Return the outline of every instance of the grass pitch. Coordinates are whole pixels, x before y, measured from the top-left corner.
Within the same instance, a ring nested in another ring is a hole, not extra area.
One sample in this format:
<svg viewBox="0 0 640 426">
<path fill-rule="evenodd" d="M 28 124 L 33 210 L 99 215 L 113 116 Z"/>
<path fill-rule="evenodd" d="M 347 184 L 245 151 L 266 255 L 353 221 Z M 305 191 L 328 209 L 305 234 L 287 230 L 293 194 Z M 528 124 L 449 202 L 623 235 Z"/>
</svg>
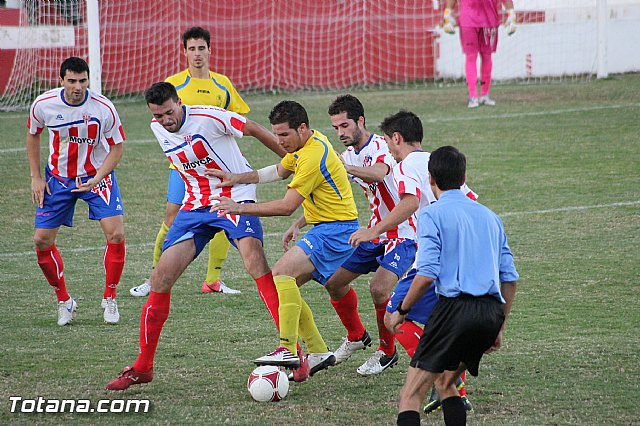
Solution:
<svg viewBox="0 0 640 426">
<path fill-rule="evenodd" d="M 484 204 L 503 216 L 521 280 L 502 350 L 484 358 L 478 378 L 468 378 L 467 389 L 475 408 L 467 423 L 496 425 L 633 424 L 638 423 L 640 296 L 640 75 L 632 74 L 581 84 L 499 85 L 492 90 L 498 106 L 467 110 L 465 86 L 385 91 L 352 91 L 365 105 L 369 130 L 376 131 L 381 119 L 401 109 L 414 110 L 424 121 L 426 151 L 448 143 L 459 147 L 468 157 L 468 182 Z M 175 285 L 171 312 L 158 347 L 154 382 L 118 394 L 105 391 L 103 385 L 136 358 L 141 300 L 128 296 L 128 290 L 148 277 L 156 232 L 163 217 L 168 172 L 166 161 L 148 127 L 151 115 L 143 103 L 116 103 L 128 138 L 123 159 L 117 170 L 126 212 L 127 261 L 119 290 L 120 325 L 103 324 L 100 303 L 104 280 L 102 262 L 104 239 L 97 223 L 87 220 L 85 204 L 79 202 L 74 228 L 62 228 L 57 241 L 64 260 L 69 292 L 79 303 L 78 316 L 71 326 L 57 327 L 55 298 L 38 267 L 32 241 L 34 209 L 30 201 L 30 180 L 24 145 L 26 113 L 0 113 L 0 209 L 0 266 L 0 298 L 3 315 L 0 325 L 0 424 L 131 424 L 330 425 L 395 424 L 398 394 L 409 359 L 402 351 L 399 365 L 377 377 L 360 377 L 355 370 L 373 351 L 361 351 L 346 363 L 318 374 L 305 384 L 293 384 L 285 401 L 269 404 L 252 402 L 245 386 L 255 358 L 273 349 L 278 335 L 234 249 L 223 269 L 223 280 L 243 293 L 235 297 L 198 293 L 206 268 L 206 255 L 197 259 Z M 10 396 L 74 399 L 149 399 L 154 407 L 148 414 L 10 414 Z M 252 119 L 268 126 L 267 115 L 274 103 L 286 98 L 298 100 L 309 110 L 311 126 L 327 134 L 341 152 L 325 110 L 337 93 L 246 96 Z M 344 332 L 323 288 L 311 281 L 301 289 L 329 346 L 338 347 Z M 268 261 L 273 264 L 281 254 L 280 237 L 292 218 L 264 218 Z M 241 149 L 255 168 L 273 164 L 277 158 L 254 140 L 240 141 Z M 370 332 L 375 332 L 375 320 L 365 277 L 356 282 L 362 318 Z M 280 198 L 285 191 L 283 182 L 259 186 L 260 200 Z M 367 205 L 360 191 L 355 190 L 363 226 L 368 218 Z M 442 424 L 441 413 L 423 416 L 423 424 Z"/>
</svg>

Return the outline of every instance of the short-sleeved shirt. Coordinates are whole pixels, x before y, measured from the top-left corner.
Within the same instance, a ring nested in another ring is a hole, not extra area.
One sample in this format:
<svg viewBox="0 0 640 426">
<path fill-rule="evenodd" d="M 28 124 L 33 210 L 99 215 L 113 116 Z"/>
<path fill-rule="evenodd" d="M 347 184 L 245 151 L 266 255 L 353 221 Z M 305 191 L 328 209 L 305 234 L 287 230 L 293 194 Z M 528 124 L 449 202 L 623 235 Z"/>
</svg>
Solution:
<svg viewBox="0 0 640 426">
<path fill-rule="evenodd" d="M 500 290 L 500 283 L 516 281 L 519 277 L 517 273 L 502 222 L 498 216 L 485 206 L 470 199 L 460 190 L 450 190 L 442 193 L 438 202 L 421 211 L 418 226 L 418 252 L 417 257 L 418 275 L 433 278 L 436 285 L 436 292 L 440 295 L 451 298 L 464 294 L 475 296 L 492 296 L 504 303 Z"/>
<path fill-rule="evenodd" d="M 462 27 L 487 28 L 497 28 L 500 24 L 500 18 L 498 12 L 503 0 L 459 0 L 459 25 Z"/>
<path fill-rule="evenodd" d="M 235 138 L 241 138 L 247 119 L 239 114 L 215 107 L 203 106 L 183 106 L 184 116 L 180 129 L 175 134 L 168 131 L 154 119 L 151 123 L 151 128 L 169 161 L 174 165 L 185 182 L 186 190 L 182 206 L 182 210 L 193 210 L 212 205 L 209 196 L 225 196 L 239 202 L 256 200 L 256 184 L 239 184 L 218 188 L 214 187 L 221 181 L 217 178 L 204 176 L 204 170 L 212 168 L 238 174 L 252 171 L 251 167 L 240 151 Z"/>
<path fill-rule="evenodd" d="M 191 77 L 188 68 L 179 73 L 168 77 L 165 81 L 171 83 L 176 89 L 183 104 L 190 105 L 207 105 L 221 108 L 244 115 L 248 114 L 251 111 L 249 107 L 237 91 L 227 76 L 209 70 L 210 79 L 204 79 Z M 169 168 L 173 168 L 172 164 Z"/>
<path fill-rule="evenodd" d="M 49 146 L 48 167 L 53 175 L 68 178 L 94 176 L 103 163 L 109 152 L 111 146 L 122 143 L 126 138 L 117 111 L 110 100 L 87 89 L 85 99 L 81 104 L 73 105 L 66 102 L 63 88 L 57 88 L 46 92 L 36 98 L 31 107 L 28 122 L 29 132 L 33 135 L 39 135 L 46 126 L 49 132 Z"/>
<path fill-rule="evenodd" d="M 372 134 L 364 145 L 359 151 L 352 146 L 348 147 L 341 155 L 346 164 L 359 167 L 369 167 L 378 163 L 386 164 L 390 170 L 381 182 L 369 182 L 355 176 L 349 177 L 362 188 L 369 202 L 369 206 L 372 214 L 367 227 L 371 228 L 381 221 L 393 210 L 400 200 L 391 170 L 396 166 L 396 162 L 391 155 L 386 142 L 382 136 Z M 415 230 L 407 220 L 389 230 L 373 241 L 374 243 L 396 239 L 415 239 Z"/>
<path fill-rule="evenodd" d="M 288 187 L 296 190 L 304 199 L 302 204 L 307 224 L 317 224 L 323 222 L 346 221 L 357 219 L 357 210 L 352 191 L 345 168 L 326 136 L 314 130 L 312 135 L 301 149 L 293 153 L 288 153 L 281 161 L 281 165 L 287 170 L 294 172 L 294 176 Z"/>
</svg>

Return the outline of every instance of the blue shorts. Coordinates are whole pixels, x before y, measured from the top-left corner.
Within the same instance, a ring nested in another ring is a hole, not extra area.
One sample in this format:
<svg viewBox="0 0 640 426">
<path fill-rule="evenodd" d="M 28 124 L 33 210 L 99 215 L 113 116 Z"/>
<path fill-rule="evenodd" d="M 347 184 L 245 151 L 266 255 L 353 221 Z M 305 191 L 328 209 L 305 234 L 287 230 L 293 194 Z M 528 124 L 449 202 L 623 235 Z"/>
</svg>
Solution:
<svg viewBox="0 0 640 426">
<path fill-rule="evenodd" d="M 98 220 L 108 217 L 123 215 L 124 211 L 118 185 L 114 170 L 89 192 L 70 192 L 76 188 L 75 178 L 66 178 L 54 176 L 47 167 L 45 173 L 45 179 L 51 192 L 50 196 L 45 189 L 44 195 L 43 208 L 36 206 L 35 228 L 54 229 L 64 225 L 69 227 L 73 226 L 73 218 L 77 199 L 82 199 L 88 204 L 90 220 Z M 82 177 L 82 183 L 87 181 L 92 177 Z"/>
<path fill-rule="evenodd" d="M 310 255 L 310 259 L 315 268 L 312 274 L 313 279 L 323 285 L 344 262 L 347 259 L 352 255 L 354 249 L 348 242 L 350 236 L 359 229 L 358 221 L 354 219 L 350 221 L 341 221 L 320 223 L 316 225 L 302 237 L 296 245 L 302 249 L 306 254 Z"/>
<path fill-rule="evenodd" d="M 422 324 L 426 324 L 438 299 L 435 289 L 435 282 L 430 286 L 422 297 L 411 308 L 406 318 L 408 320 L 417 322 Z M 387 305 L 387 312 L 392 313 L 396 311 L 396 307 L 405 297 L 413 280 L 416 275 L 417 270 L 413 267 L 397 284 L 391 296 Z"/>
<path fill-rule="evenodd" d="M 185 193 L 185 183 L 180 174 L 176 169 L 170 168 L 170 172 L 169 176 L 167 192 L 167 202 L 175 204 L 182 205 Z"/>
<path fill-rule="evenodd" d="M 209 206 L 192 211 L 180 210 L 168 232 L 163 244 L 163 251 L 169 247 L 178 243 L 189 239 L 193 239 L 196 247 L 195 259 L 217 232 L 223 231 L 231 243 L 235 246 L 234 240 L 246 237 L 253 237 L 263 242 L 263 231 L 261 223 L 258 217 L 252 216 L 245 216 L 231 215 L 219 216 L 217 212 L 210 213 Z"/>
<path fill-rule="evenodd" d="M 394 273 L 399 279 L 410 268 L 414 261 L 416 253 L 416 243 L 412 240 L 403 240 L 398 243 L 397 240 L 391 240 L 384 244 L 368 242 L 362 243 L 357 247 L 351 257 L 344 262 L 341 266 L 345 269 L 352 272 L 363 274 L 375 272 L 380 266 Z"/>
</svg>

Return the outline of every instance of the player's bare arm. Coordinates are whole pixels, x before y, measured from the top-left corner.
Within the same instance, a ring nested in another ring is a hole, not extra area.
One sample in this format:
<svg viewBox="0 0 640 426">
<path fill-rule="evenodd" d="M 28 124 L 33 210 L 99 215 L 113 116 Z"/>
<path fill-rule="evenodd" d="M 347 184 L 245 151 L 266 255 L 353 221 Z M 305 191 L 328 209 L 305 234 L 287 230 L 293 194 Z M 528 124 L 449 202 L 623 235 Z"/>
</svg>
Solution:
<svg viewBox="0 0 640 426">
<path fill-rule="evenodd" d="M 45 189 L 50 196 L 51 193 L 49 187 L 42 177 L 40 167 L 40 135 L 33 135 L 27 131 L 26 143 L 27 155 L 29 163 L 31 180 L 31 193 L 32 203 L 37 204 L 39 208 L 43 208 L 44 194 Z"/>
<path fill-rule="evenodd" d="M 216 169 L 208 169 L 204 171 L 205 176 L 215 177 L 221 180 L 221 182 L 215 186 L 219 188 L 236 184 L 248 184 L 267 183 L 273 181 L 285 179 L 293 173 L 287 170 L 278 163 L 259 170 L 238 174 Z M 264 176 L 268 176 L 273 175 L 271 178 Z"/>
<path fill-rule="evenodd" d="M 102 165 L 97 171 L 95 176 L 83 183 L 82 182 L 80 177 L 76 177 L 76 189 L 74 189 L 70 192 L 87 192 L 94 188 L 99 183 L 108 175 L 110 174 L 117 165 L 122 157 L 123 153 L 123 144 L 119 143 L 111 146 L 109 152 Z"/>
<path fill-rule="evenodd" d="M 371 241 L 383 233 L 402 223 L 418 210 L 419 206 L 419 201 L 418 197 L 412 194 L 402 194 L 400 202 L 396 206 L 383 220 L 371 228 L 360 229 L 351 235 L 349 242 L 353 247 L 357 247 L 361 243 Z"/>
<path fill-rule="evenodd" d="M 289 248 L 289 243 L 292 241 L 296 241 L 299 233 L 300 229 L 307 225 L 306 219 L 303 215 L 295 221 L 288 229 L 283 235 L 282 244 L 284 252 L 287 252 Z"/>
<path fill-rule="evenodd" d="M 260 203 L 253 203 L 239 204 L 227 197 L 213 197 L 209 198 L 219 202 L 211 208 L 211 212 L 219 211 L 222 214 L 233 214 L 264 217 L 277 216 L 289 216 L 294 213 L 297 208 L 303 203 L 304 197 L 298 193 L 294 188 L 289 188 L 283 199 Z"/>
<path fill-rule="evenodd" d="M 286 151 L 278 144 L 278 141 L 274 134 L 268 130 L 258 123 L 248 119 L 244 128 L 243 133 L 246 136 L 251 136 L 256 138 L 264 145 L 279 156 L 281 159 L 286 155 Z"/>
<path fill-rule="evenodd" d="M 419 275 L 416 275 L 410 286 L 409 291 L 401 303 L 402 310 L 406 312 L 425 294 L 431 284 L 433 283 L 434 279 L 432 278 Z M 392 313 L 385 313 L 384 322 L 386 327 L 395 334 L 401 332 L 403 331 L 398 328 L 405 322 L 406 314 L 402 314 L 396 310 Z"/>
<path fill-rule="evenodd" d="M 390 168 L 387 164 L 383 163 L 377 163 L 367 167 L 349 165 L 345 164 L 346 171 L 350 174 L 363 180 L 367 182 L 382 182 L 385 177 L 389 172 Z"/>
</svg>

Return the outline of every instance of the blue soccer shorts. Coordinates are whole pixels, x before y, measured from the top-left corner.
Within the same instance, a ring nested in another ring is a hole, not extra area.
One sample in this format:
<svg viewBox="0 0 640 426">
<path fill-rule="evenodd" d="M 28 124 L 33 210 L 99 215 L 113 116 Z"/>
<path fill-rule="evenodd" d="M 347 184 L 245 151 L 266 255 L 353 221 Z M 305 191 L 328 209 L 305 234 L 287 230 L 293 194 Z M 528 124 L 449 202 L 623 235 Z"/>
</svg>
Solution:
<svg viewBox="0 0 640 426">
<path fill-rule="evenodd" d="M 114 170 L 89 192 L 71 192 L 76 186 L 75 178 L 65 178 L 53 175 L 47 167 L 45 171 L 45 178 L 51 194 L 45 190 L 44 195 L 43 207 L 36 206 L 35 228 L 54 229 L 64 225 L 69 227 L 73 226 L 73 218 L 77 199 L 82 199 L 88 204 L 89 214 L 89 219 L 96 220 L 124 214 L 121 196 Z M 89 180 L 91 176 L 81 178 L 83 183 Z"/>
<path fill-rule="evenodd" d="M 182 205 L 186 190 L 185 187 L 185 183 L 180 174 L 176 169 L 170 168 L 167 192 L 167 202 L 175 204 Z"/>
<path fill-rule="evenodd" d="M 196 247 L 195 259 L 217 232 L 224 231 L 229 241 L 235 246 L 234 240 L 246 237 L 253 237 L 263 242 L 263 229 L 259 218 L 254 216 L 249 216 L 229 215 L 219 216 L 217 212 L 210 212 L 210 207 L 206 207 L 191 211 L 180 210 L 168 232 L 163 244 L 163 251 L 172 246 L 178 243 L 186 240 L 193 239 Z"/>
<path fill-rule="evenodd" d="M 416 250 L 416 243 L 412 240 L 389 240 L 384 243 L 363 242 L 355 250 L 351 257 L 340 266 L 347 270 L 356 273 L 365 274 L 376 271 L 380 266 L 394 273 L 400 279 L 403 275 L 411 266 L 415 260 Z"/>
<path fill-rule="evenodd" d="M 411 308 L 406 318 L 408 320 L 424 324 L 426 324 L 438 300 L 438 297 L 435 291 L 435 280 L 424 294 Z M 410 286 L 417 272 L 416 268 L 412 268 L 407 273 L 396 285 L 387 305 L 386 311 L 390 313 L 395 312 L 397 306 L 407 295 Z"/>
<path fill-rule="evenodd" d="M 313 279 L 323 285 L 333 274 L 353 253 L 354 249 L 348 242 L 350 236 L 359 229 L 358 221 L 354 219 L 349 221 L 326 222 L 317 224 L 300 239 L 296 246 L 300 247 L 306 254 L 310 256 L 310 260 L 316 269 L 312 274 Z"/>
</svg>

